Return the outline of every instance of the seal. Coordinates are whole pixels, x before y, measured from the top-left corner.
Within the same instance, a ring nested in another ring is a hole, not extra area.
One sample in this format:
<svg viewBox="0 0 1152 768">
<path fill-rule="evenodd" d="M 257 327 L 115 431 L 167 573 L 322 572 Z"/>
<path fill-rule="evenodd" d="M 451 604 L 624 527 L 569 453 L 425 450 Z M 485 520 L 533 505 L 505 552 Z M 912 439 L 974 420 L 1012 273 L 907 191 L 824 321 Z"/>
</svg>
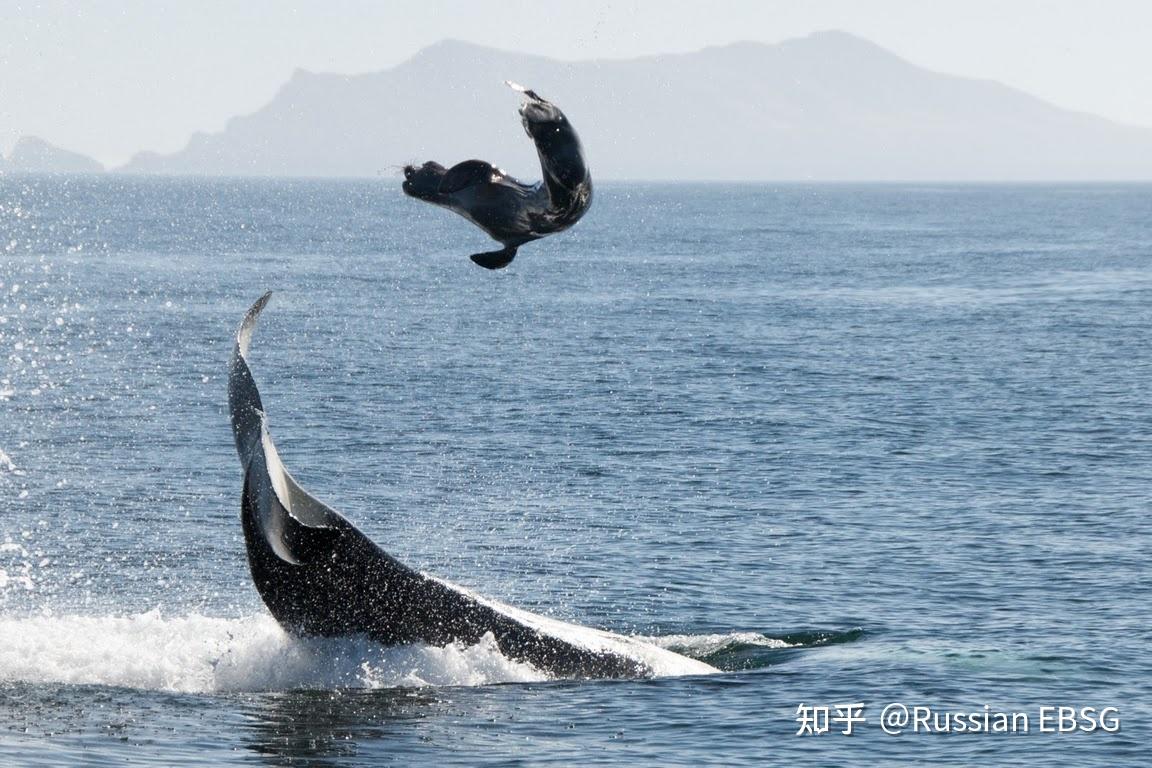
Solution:
<svg viewBox="0 0 1152 768">
<path fill-rule="evenodd" d="M 555 676 L 577 678 L 616 678 L 652 676 L 658 668 L 674 668 L 678 674 L 711 674 L 715 668 L 637 639 L 562 622 L 498 603 L 443 580 L 411 569 L 379 547 L 344 517 L 301 488 L 284 467 L 268 429 L 266 413 L 248 361 L 251 338 L 259 316 L 272 294 L 268 292 L 250 308 L 238 330 L 230 363 L 229 406 L 236 447 L 243 470 L 241 520 L 252 579 L 267 608 L 287 632 L 302 636 L 341 636 L 362 634 L 385 645 L 424 643 L 441 647 L 452 643 L 475 644 L 490 634 L 505 657 L 525 662 Z"/>
<path fill-rule="evenodd" d="M 525 99 L 519 110 L 524 128 L 536 146 L 543 176 L 542 182 L 531 185 L 519 181 L 484 160 L 467 160 L 447 169 L 434 161 L 405 166 L 402 188 L 407 195 L 451 210 L 465 217 L 503 245 L 501 250 L 470 255 L 472 262 L 489 269 L 499 269 L 507 266 L 515 257 L 519 246 L 571 227 L 585 214 L 592 202 L 592 182 L 578 135 L 562 111 L 530 89 L 508 81 L 509 86 L 523 94 Z"/>
</svg>

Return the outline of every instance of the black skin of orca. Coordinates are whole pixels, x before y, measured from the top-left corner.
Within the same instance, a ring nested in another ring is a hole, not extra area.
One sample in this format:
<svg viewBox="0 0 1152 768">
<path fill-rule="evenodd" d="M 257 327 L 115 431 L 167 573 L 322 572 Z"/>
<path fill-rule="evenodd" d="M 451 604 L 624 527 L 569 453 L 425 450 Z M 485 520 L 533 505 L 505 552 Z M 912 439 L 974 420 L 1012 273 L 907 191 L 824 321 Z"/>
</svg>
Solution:
<svg viewBox="0 0 1152 768">
<path fill-rule="evenodd" d="M 521 245 L 571 227 L 585 214 L 592 202 L 592 182 L 578 135 L 561 110 L 532 91 L 523 90 L 526 100 L 520 108 L 523 126 L 536 145 L 543 176 L 543 182 L 531 185 L 516 180 L 485 161 L 473 159 L 462 162 L 449 169 L 433 161 L 404 167 L 403 191 L 409 196 L 447 208 L 467 218 L 504 246 L 501 250 L 470 255 L 472 262 L 489 269 L 501 269 L 512 261 Z"/>
<path fill-rule="evenodd" d="M 271 296 L 269 292 L 250 309 L 237 334 L 229 375 L 229 402 L 234 435 L 244 474 L 241 517 L 251 576 L 266 606 L 285 631 L 298 636 L 336 636 L 365 635 L 383 645 L 423 643 L 441 647 L 454 642 L 472 645 L 491 632 L 502 653 L 562 678 L 610 678 L 643 677 L 652 674 L 645 664 L 622 655 L 582 648 L 528 625 L 450 585 L 413 570 L 384 551 L 339 514 L 303 490 L 283 468 L 267 430 L 265 412 L 246 355 L 257 317 Z"/>
</svg>

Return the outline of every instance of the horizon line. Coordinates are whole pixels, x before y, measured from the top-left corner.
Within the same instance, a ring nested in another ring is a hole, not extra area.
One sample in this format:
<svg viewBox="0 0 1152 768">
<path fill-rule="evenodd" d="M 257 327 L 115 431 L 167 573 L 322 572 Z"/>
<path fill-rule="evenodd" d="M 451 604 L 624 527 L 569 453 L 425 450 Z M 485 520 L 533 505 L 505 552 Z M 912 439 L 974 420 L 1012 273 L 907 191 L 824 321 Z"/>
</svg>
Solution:
<svg viewBox="0 0 1152 768">
<path fill-rule="evenodd" d="M 924 185 L 962 186 L 999 186 L 1152 185 L 1152 178 L 985 178 L 981 179 L 925 178 L 879 179 L 827 178 L 734 179 L 730 178 L 655 178 L 597 177 L 596 185 L 664 185 L 675 186 L 698 185 L 784 185 L 843 186 L 862 185 L 875 186 Z M 0 169 L 0 180 L 27 178 L 69 180 L 74 179 L 106 179 L 119 178 L 135 180 L 224 181 L 261 182 L 283 181 L 306 182 L 363 182 L 389 179 L 383 175 L 330 176 L 316 175 L 149 173 L 110 169 L 93 172 L 8 171 Z"/>
</svg>

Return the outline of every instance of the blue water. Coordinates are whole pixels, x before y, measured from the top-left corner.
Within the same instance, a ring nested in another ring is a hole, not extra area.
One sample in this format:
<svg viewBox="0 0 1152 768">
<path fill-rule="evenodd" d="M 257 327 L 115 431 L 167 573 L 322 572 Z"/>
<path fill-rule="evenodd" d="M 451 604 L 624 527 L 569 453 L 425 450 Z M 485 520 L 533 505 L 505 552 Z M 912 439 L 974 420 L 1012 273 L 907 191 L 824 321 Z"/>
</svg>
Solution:
<svg viewBox="0 0 1152 768">
<path fill-rule="evenodd" d="M 1152 186 L 599 186 L 593 210 L 574 230 L 525 247 L 508 271 L 488 274 L 465 257 L 491 244 L 463 219 L 401 197 L 397 182 L 2 178 L 0 190 L 0 765 L 909 765 L 1145 765 L 1152 710 L 1149 501 L 1152 496 Z M 233 333 L 246 307 L 268 288 L 277 291 L 254 341 L 252 359 L 281 454 L 300 482 L 405 562 L 522 608 L 658 641 L 721 666 L 723 675 L 606 682 L 546 681 L 484 649 L 378 649 L 363 641 L 311 642 L 287 639 L 269 618 L 249 580 L 239 523 L 240 474 L 226 414 L 226 373 Z M 1029 733 L 883 733 L 880 710 L 891 702 L 943 712 L 1026 712 Z M 1040 707 L 1116 707 L 1119 732 L 1041 733 Z M 798 705 L 866 704 L 854 734 L 799 735 Z"/>
</svg>

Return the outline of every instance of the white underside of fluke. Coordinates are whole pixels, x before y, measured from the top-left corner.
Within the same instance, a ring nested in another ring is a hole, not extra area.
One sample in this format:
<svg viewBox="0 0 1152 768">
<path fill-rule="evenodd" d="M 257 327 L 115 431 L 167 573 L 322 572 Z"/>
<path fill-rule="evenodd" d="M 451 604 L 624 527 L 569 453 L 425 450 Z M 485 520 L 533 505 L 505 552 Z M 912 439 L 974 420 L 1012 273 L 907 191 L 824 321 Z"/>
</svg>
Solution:
<svg viewBox="0 0 1152 768">
<path fill-rule="evenodd" d="M 610 653 L 637 661 L 649 669 L 653 677 L 716 674 L 719 670 L 703 662 L 682 655 L 640 639 L 550 618 L 508 605 L 475 593 L 465 588 L 434 576 L 424 575 L 466 595 L 477 602 L 501 613 L 526 626 L 564 641 L 574 646 L 598 653 Z"/>
</svg>

